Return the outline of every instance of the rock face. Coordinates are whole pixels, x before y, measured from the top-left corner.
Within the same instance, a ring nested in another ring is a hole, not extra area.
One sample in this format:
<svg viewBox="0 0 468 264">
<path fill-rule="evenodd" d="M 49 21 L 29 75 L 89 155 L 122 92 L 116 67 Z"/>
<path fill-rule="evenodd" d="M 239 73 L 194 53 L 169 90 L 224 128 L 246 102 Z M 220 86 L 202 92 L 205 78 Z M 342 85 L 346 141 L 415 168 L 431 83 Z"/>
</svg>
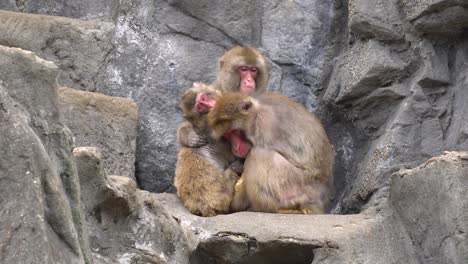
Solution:
<svg viewBox="0 0 468 264">
<path fill-rule="evenodd" d="M 0 10 L 0 45 L 16 47 L 35 52 L 39 56 L 48 60 L 55 62 L 60 69 L 59 76 L 60 83 L 68 87 L 91 91 L 96 89 L 96 76 L 103 66 L 102 64 L 112 48 L 110 40 L 114 25 L 110 23 L 99 21 L 86 21 L 57 17 L 41 16 L 3 11 Z"/>
<path fill-rule="evenodd" d="M 415 246 L 415 251 L 421 263 L 463 263 L 468 257 L 468 247 L 466 234 L 468 229 L 468 202 L 466 198 L 468 194 L 468 152 L 459 153 L 451 152 L 439 157 L 431 159 L 422 165 L 412 170 L 401 171 L 393 175 L 390 200 Z"/>
<path fill-rule="evenodd" d="M 462 0 L 455 0 L 243 1 L 128 0 L 87 1 L 6 1 L 1 2 L 0 21 L 0 98 L 0 146 L 6 153 L 0 156 L 0 263 L 413 263 L 463 263 L 467 257 L 467 206 L 468 94 L 466 73 L 468 69 L 468 4 Z M 252 45 L 260 48 L 268 59 L 271 70 L 270 90 L 282 92 L 303 104 L 323 120 L 336 152 L 335 180 L 338 192 L 331 215 L 309 216 L 242 213 L 205 218 L 190 215 L 173 194 L 156 194 L 147 192 L 171 192 L 176 156 L 175 130 L 182 119 L 176 107 L 181 93 L 195 81 L 211 82 L 215 79 L 217 60 L 225 50 L 235 45 Z M 107 96 L 129 97 L 139 106 L 135 174 L 138 185 L 132 180 L 133 147 L 136 107 L 128 101 Z M 57 80 L 62 85 L 77 90 L 58 90 Z M 72 134 L 78 147 L 72 155 Z M 107 101 L 118 102 L 119 106 L 105 107 Z M 107 95 L 91 94 L 85 91 L 96 91 Z M 88 128 L 81 122 L 96 124 Z"/>
<path fill-rule="evenodd" d="M 57 68 L 52 62 L 45 61 L 28 51 L 0 46 L 0 135 L 0 144 L 3 151 L 0 160 L 1 197 L 0 202 L 1 217 L 0 244 L 2 251 L 0 259 L 2 263 L 83 263 L 90 260 L 87 233 L 80 198 L 80 188 L 76 168 L 71 151 L 71 138 L 69 130 L 64 127 L 59 117 L 57 87 L 56 78 L 58 73 Z"/>
<path fill-rule="evenodd" d="M 126 176 L 135 179 L 134 170 L 138 111 L 136 104 L 131 99 L 114 97 L 62 87 L 59 90 L 59 104 L 65 125 L 69 127 L 75 140 L 75 145 L 80 146 L 93 146 L 99 148 L 103 153 L 103 160 L 104 166 L 109 174 Z"/>
<path fill-rule="evenodd" d="M 191 244 L 187 239 L 177 223 L 154 198 L 152 194 L 137 189 L 135 181 L 127 177 L 117 176 L 108 176 L 102 162 L 102 156 L 98 149 L 87 147 L 78 147 L 73 151 L 77 164 L 80 181 L 83 192 L 83 202 L 89 236 L 89 242 L 95 263 L 187 263 L 187 258 Z"/>
</svg>

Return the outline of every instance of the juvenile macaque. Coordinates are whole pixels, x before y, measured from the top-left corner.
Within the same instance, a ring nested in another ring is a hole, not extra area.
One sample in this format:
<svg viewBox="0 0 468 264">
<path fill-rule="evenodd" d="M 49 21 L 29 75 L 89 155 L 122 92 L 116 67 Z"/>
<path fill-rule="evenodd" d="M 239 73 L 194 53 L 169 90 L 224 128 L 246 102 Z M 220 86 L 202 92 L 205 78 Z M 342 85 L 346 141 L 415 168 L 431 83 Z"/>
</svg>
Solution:
<svg viewBox="0 0 468 264">
<path fill-rule="evenodd" d="M 177 189 L 177 193 L 185 206 L 194 214 L 202 216 L 212 216 L 229 212 L 231 202 L 233 197 L 234 187 L 242 171 L 242 163 L 236 159 L 233 153 L 239 156 L 245 156 L 250 149 L 250 145 L 243 140 L 239 134 L 233 133 L 218 141 L 208 138 L 208 142 L 203 146 L 195 148 L 182 147 L 178 155 L 174 185 Z M 184 116 L 191 125 L 196 133 L 205 134 L 209 134 L 207 123 L 207 113 L 215 106 L 216 100 L 221 96 L 220 92 L 205 84 L 197 83 L 182 95 L 180 106 Z"/>
<path fill-rule="evenodd" d="M 265 91 L 268 83 L 268 67 L 264 57 L 257 49 L 250 47 L 243 47 L 237 46 L 225 52 L 219 61 L 219 67 L 216 81 L 212 86 L 217 90 L 223 92 L 240 92 L 246 94 L 261 93 Z M 196 133 L 190 123 L 185 122 L 178 127 L 177 138 L 178 142 L 181 146 L 188 147 L 199 147 L 208 143 L 207 135 Z"/>
<path fill-rule="evenodd" d="M 216 106 L 208 114 L 208 122 L 211 129 L 211 135 L 215 138 L 220 138 L 234 130 L 241 130 L 252 144 L 244 164 L 243 183 L 236 186 L 236 191 L 232 205 L 233 209 L 237 211 L 247 210 L 265 212 L 318 214 L 324 212 L 333 196 L 333 178 L 332 173 L 334 156 L 332 147 L 323 127 L 318 119 L 301 105 L 282 95 L 273 93 L 264 93 L 253 97 L 237 93 L 227 93 L 217 100 Z"/>
</svg>

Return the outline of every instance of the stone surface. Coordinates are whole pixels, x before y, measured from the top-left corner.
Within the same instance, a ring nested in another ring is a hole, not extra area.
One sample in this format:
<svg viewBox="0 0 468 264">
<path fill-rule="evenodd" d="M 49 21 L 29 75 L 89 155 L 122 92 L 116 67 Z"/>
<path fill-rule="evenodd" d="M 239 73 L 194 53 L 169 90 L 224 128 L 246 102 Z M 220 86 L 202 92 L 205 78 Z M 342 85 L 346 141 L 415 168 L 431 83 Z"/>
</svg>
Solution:
<svg viewBox="0 0 468 264">
<path fill-rule="evenodd" d="M 287 215 L 245 212 L 206 218 L 191 215 L 183 206 L 177 197 L 172 194 L 156 194 L 157 200 L 162 202 L 172 216 L 178 220 L 183 228 L 194 234 L 198 242 L 196 247 L 190 255 L 190 263 L 363 263 L 368 261 L 374 263 L 397 263 L 403 261 L 410 263 L 418 263 L 412 256 L 411 244 L 403 230 L 391 213 L 375 213 L 375 211 L 358 215 Z"/>
<path fill-rule="evenodd" d="M 464 3 L 466 4 L 464 0 L 400 0 L 400 2 L 402 9 L 406 15 L 406 19 L 412 21 L 426 14 L 434 12 L 438 10 L 446 8 L 446 7 Z"/>
<path fill-rule="evenodd" d="M 76 146 L 93 146 L 99 148 L 103 153 L 103 162 L 106 169 L 109 174 L 126 176 L 135 179 L 135 159 L 136 139 L 138 120 L 138 109 L 135 103 L 131 99 L 107 96 L 102 94 L 83 91 L 63 87 L 59 89 L 59 102 L 60 110 L 64 118 L 64 122 L 70 129 L 74 138 Z"/>
<path fill-rule="evenodd" d="M 97 148 L 87 147 L 74 148 L 73 153 L 76 161 L 81 185 L 83 192 L 83 202 L 85 207 L 87 227 L 89 231 L 89 241 L 95 263 L 187 263 L 189 249 L 192 244 L 174 219 L 170 217 L 160 203 L 155 200 L 152 194 L 137 189 L 135 181 L 127 177 L 119 176 L 108 176 L 103 165 L 102 155 Z"/>
<path fill-rule="evenodd" d="M 449 7 L 441 11 L 432 13 L 422 17 L 418 19 L 414 22 L 415 28 L 422 33 L 434 35 L 434 34 L 443 35 L 457 35 L 461 34 L 465 32 L 468 25 L 468 5 L 465 7 L 459 6 L 455 6 Z"/>
<path fill-rule="evenodd" d="M 19 1 L 17 0 L 15 4 L 15 11 L 30 13 L 44 14 L 56 16 L 62 16 L 87 20 L 91 19 L 100 18 L 106 20 L 110 20 L 114 18 L 118 9 L 119 1 L 115 0 L 96 1 L 92 0 L 68 1 L 68 0 L 40 1 L 30 0 L 23 0 Z"/>
<path fill-rule="evenodd" d="M 466 198 L 468 194 L 468 152 L 447 152 L 442 156 L 433 158 L 412 170 L 403 170 L 392 176 L 391 197 L 392 204 L 399 215 L 415 247 L 415 252 L 418 256 L 419 263 L 464 263 L 468 257 L 468 241 L 467 237 L 468 227 L 468 202 Z"/>
<path fill-rule="evenodd" d="M 354 99 L 367 94 L 380 87 L 388 85 L 396 81 L 403 75 L 403 71 L 406 65 L 398 56 L 392 55 L 388 49 L 377 41 L 372 40 L 360 41 L 354 44 L 347 53 L 344 54 L 338 69 L 337 78 L 330 86 L 326 96 L 330 100 L 337 102 Z"/>
<path fill-rule="evenodd" d="M 349 18 L 348 25 L 351 31 L 360 37 L 367 38 L 374 38 L 385 41 L 403 40 L 402 27 L 402 23 L 399 16 L 398 5 L 398 0 L 390 0 L 392 1 L 384 0 L 349 0 Z"/>
<path fill-rule="evenodd" d="M 59 76 L 59 83 L 68 87 L 84 90 L 95 90 L 96 76 L 103 66 L 102 64 L 111 49 L 110 37 L 113 30 L 113 24 L 105 22 L 97 21 L 90 22 L 59 17 L 53 17 L 2 11 L 0 9 L 0 45 L 16 47 L 35 52 L 39 56 L 45 59 L 55 62 L 60 69 Z"/>
<path fill-rule="evenodd" d="M 423 72 L 421 78 L 418 82 L 419 85 L 425 88 L 433 88 L 446 85 L 450 83 L 450 77 L 448 61 L 448 53 L 444 50 L 437 49 L 431 43 L 427 41 L 423 41 L 421 44 L 421 55 L 424 61 L 424 65 Z"/>
<path fill-rule="evenodd" d="M 0 259 L 2 263 L 84 263 L 90 258 L 86 231 L 80 198 L 80 188 L 75 166 L 71 152 L 71 138 L 68 130 L 63 126 L 58 108 L 57 83 L 57 67 L 51 62 L 42 60 L 30 52 L 15 48 L 0 47 L 0 136 L 0 144 L 3 151 L 0 160 L 0 179 L 1 183 L 0 216 L 0 248 L 2 248 Z"/>
</svg>

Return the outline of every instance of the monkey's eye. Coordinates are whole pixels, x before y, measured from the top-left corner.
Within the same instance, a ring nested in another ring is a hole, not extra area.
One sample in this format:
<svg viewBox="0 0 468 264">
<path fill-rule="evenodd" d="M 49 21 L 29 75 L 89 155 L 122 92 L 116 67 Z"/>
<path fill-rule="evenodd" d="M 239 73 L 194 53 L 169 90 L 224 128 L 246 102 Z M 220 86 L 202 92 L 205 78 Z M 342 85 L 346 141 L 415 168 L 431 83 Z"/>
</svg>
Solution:
<svg viewBox="0 0 468 264">
<path fill-rule="evenodd" d="M 245 72 L 249 71 L 249 67 L 243 66 L 239 68 L 241 72 Z"/>
<path fill-rule="evenodd" d="M 253 73 L 256 73 L 257 72 L 257 68 L 256 67 L 252 67 L 251 69 L 250 67 L 250 71 Z"/>
</svg>

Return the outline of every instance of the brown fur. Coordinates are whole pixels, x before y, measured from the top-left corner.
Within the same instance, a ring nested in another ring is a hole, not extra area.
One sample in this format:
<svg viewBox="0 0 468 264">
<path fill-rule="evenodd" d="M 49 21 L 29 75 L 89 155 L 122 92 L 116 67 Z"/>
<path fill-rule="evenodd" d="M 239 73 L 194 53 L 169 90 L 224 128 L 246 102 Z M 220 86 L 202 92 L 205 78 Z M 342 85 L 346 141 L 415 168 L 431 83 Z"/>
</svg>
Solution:
<svg viewBox="0 0 468 264">
<path fill-rule="evenodd" d="M 243 47 L 237 46 L 225 52 L 219 60 L 219 66 L 217 79 L 212 86 L 217 90 L 221 92 L 239 92 L 240 77 L 238 70 L 239 67 L 247 64 L 257 66 L 258 72 L 256 79 L 256 93 L 261 93 L 265 91 L 269 80 L 268 67 L 264 56 L 256 49 L 252 47 Z M 185 122 L 177 129 L 177 140 L 180 145 L 186 147 L 200 147 L 207 144 L 207 139 L 204 133 L 197 133 L 189 123 Z"/>
<path fill-rule="evenodd" d="M 231 168 L 231 164 L 235 162 L 235 158 L 231 152 L 230 145 L 224 141 L 216 141 L 209 139 L 207 144 L 203 146 L 194 148 L 182 147 L 178 155 L 174 185 L 178 194 L 186 208 L 194 214 L 202 216 L 213 216 L 219 214 L 228 213 L 233 196 L 234 186 L 239 177 Z M 220 96 L 220 93 L 209 86 L 202 84 L 196 84 L 183 94 L 181 101 L 180 108 L 182 109 L 184 116 L 189 122 L 184 123 L 184 127 L 190 127 L 198 133 L 208 133 L 207 128 L 207 114 L 201 114 L 194 110 L 195 99 L 198 93 L 205 92 L 209 94 L 215 98 Z"/>
<path fill-rule="evenodd" d="M 252 142 L 253 146 L 244 164 L 243 180 L 237 184 L 232 208 L 237 211 L 248 209 L 254 211 L 288 213 L 323 213 L 333 196 L 333 150 L 328 138 L 319 120 L 301 105 L 280 94 L 266 93 L 252 97 L 235 93 L 227 93 L 217 100 L 217 104 L 208 115 L 208 120 L 214 138 L 220 138 L 226 130 L 237 129 L 244 131 L 248 139 Z"/>
<path fill-rule="evenodd" d="M 252 47 L 243 47 L 237 46 L 224 53 L 219 62 L 219 67 L 216 82 L 212 85 L 217 89 L 224 92 L 238 92 L 240 79 L 238 72 L 238 68 L 243 65 L 248 65 L 257 66 L 258 72 L 256 79 L 256 93 L 261 93 L 265 91 L 267 87 L 269 78 L 268 71 L 268 66 L 264 57 L 258 50 Z"/>
</svg>

